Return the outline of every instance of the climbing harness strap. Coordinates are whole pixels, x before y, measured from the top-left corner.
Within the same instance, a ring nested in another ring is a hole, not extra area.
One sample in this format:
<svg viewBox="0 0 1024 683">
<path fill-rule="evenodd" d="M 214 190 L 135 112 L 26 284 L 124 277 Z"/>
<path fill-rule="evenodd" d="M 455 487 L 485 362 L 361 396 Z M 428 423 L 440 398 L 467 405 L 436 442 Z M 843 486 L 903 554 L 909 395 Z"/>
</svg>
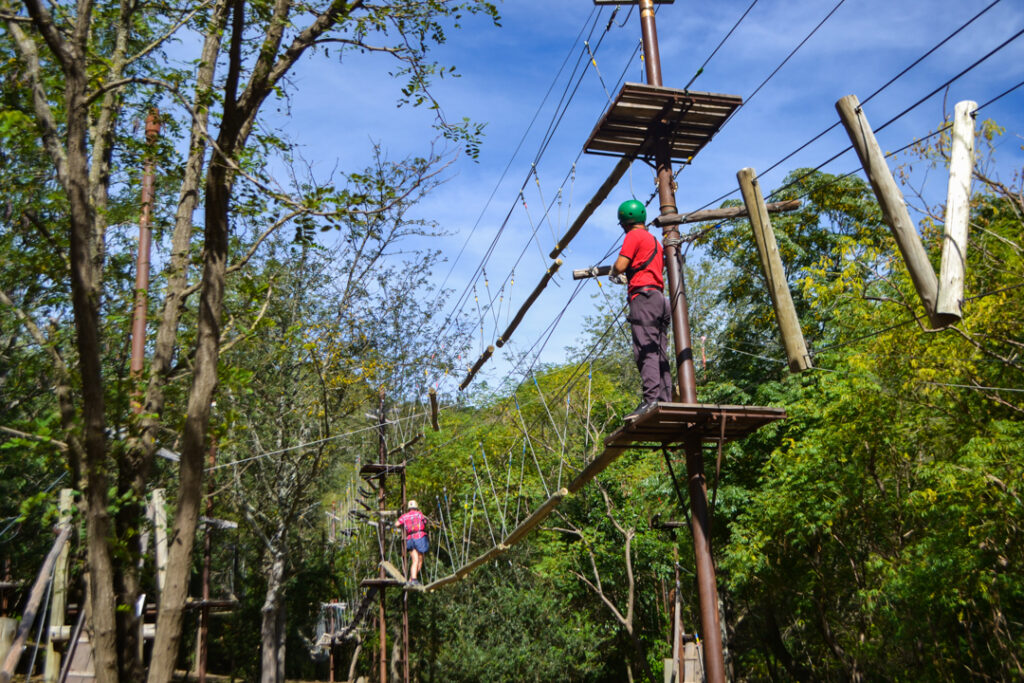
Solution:
<svg viewBox="0 0 1024 683">
<path fill-rule="evenodd" d="M 652 263 L 659 251 L 659 245 L 656 237 L 648 233 L 654 242 L 651 254 L 643 263 L 635 267 L 630 266 L 624 270 L 628 280 L 632 280 L 634 276 L 643 270 Z"/>
</svg>

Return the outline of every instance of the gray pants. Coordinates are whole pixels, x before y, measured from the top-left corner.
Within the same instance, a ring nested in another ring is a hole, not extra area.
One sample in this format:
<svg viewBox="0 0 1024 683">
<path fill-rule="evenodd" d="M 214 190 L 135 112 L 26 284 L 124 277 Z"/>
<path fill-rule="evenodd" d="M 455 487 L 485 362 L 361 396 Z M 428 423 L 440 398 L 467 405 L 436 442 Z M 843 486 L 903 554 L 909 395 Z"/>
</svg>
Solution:
<svg viewBox="0 0 1024 683">
<path fill-rule="evenodd" d="M 653 289 L 641 291 L 629 301 L 629 322 L 631 323 L 634 358 L 641 378 L 644 402 L 671 402 L 673 381 L 669 362 L 666 351 L 667 331 L 670 321 L 670 311 L 668 299 L 662 292 Z"/>
</svg>

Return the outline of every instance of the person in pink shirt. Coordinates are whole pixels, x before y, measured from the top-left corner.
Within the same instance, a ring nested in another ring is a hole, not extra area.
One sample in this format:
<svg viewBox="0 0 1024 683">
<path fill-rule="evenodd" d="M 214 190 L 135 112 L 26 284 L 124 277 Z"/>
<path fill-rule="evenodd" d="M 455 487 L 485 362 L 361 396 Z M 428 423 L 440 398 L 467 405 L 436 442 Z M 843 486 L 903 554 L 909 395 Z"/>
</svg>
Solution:
<svg viewBox="0 0 1024 683">
<path fill-rule="evenodd" d="M 419 509 L 416 500 L 409 500 L 407 504 L 408 511 L 397 519 L 395 526 L 404 528 L 407 548 L 410 552 L 411 557 L 409 583 L 413 585 L 419 585 L 418 575 L 422 567 L 423 557 L 429 549 L 429 541 L 426 531 L 427 519 Z"/>
</svg>

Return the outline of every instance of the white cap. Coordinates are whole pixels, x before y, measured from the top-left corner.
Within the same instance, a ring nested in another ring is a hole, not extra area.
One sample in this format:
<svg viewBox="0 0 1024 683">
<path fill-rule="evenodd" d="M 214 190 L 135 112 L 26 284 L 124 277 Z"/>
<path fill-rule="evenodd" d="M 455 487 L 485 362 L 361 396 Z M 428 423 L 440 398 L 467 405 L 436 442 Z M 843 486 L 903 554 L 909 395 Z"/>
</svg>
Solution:
<svg viewBox="0 0 1024 683">
<path fill-rule="evenodd" d="M 410 509 L 418 509 L 418 505 L 416 500 L 409 500 L 407 503 L 407 508 Z"/>
</svg>

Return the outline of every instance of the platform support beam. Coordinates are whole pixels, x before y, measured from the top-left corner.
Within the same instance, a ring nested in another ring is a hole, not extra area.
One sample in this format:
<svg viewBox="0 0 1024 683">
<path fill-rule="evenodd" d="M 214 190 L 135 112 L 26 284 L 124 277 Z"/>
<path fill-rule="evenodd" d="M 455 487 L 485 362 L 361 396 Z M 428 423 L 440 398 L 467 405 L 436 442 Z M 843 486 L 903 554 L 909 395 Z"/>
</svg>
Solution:
<svg viewBox="0 0 1024 683">
<path fill-rule="evenodd" d="M 698 437 L 686 442 L 687 473 L 690 484 L 690 500 L 702 630 L 704 642 L 705 670 L 708 683 L 724 683 L 725 677 L 716 581 L 710 548 L 708 506 L 701 442 Z M 687 304 L 684 293 L 682 266 L 679 251 L 679 226 L 670 224 L 663 229 L 663 242 L 670 297 L 679 400 L 685 403 L 697 403 L 696 380 Z M 655 155 L 661 215 L 677 214 L 674 177 L 672 169 L 668 122 L 662 122 L 655 132 Z M 643 47 L 648 85 L 663 86 L 653 0 L 639 0 Z"/>
</svg>

